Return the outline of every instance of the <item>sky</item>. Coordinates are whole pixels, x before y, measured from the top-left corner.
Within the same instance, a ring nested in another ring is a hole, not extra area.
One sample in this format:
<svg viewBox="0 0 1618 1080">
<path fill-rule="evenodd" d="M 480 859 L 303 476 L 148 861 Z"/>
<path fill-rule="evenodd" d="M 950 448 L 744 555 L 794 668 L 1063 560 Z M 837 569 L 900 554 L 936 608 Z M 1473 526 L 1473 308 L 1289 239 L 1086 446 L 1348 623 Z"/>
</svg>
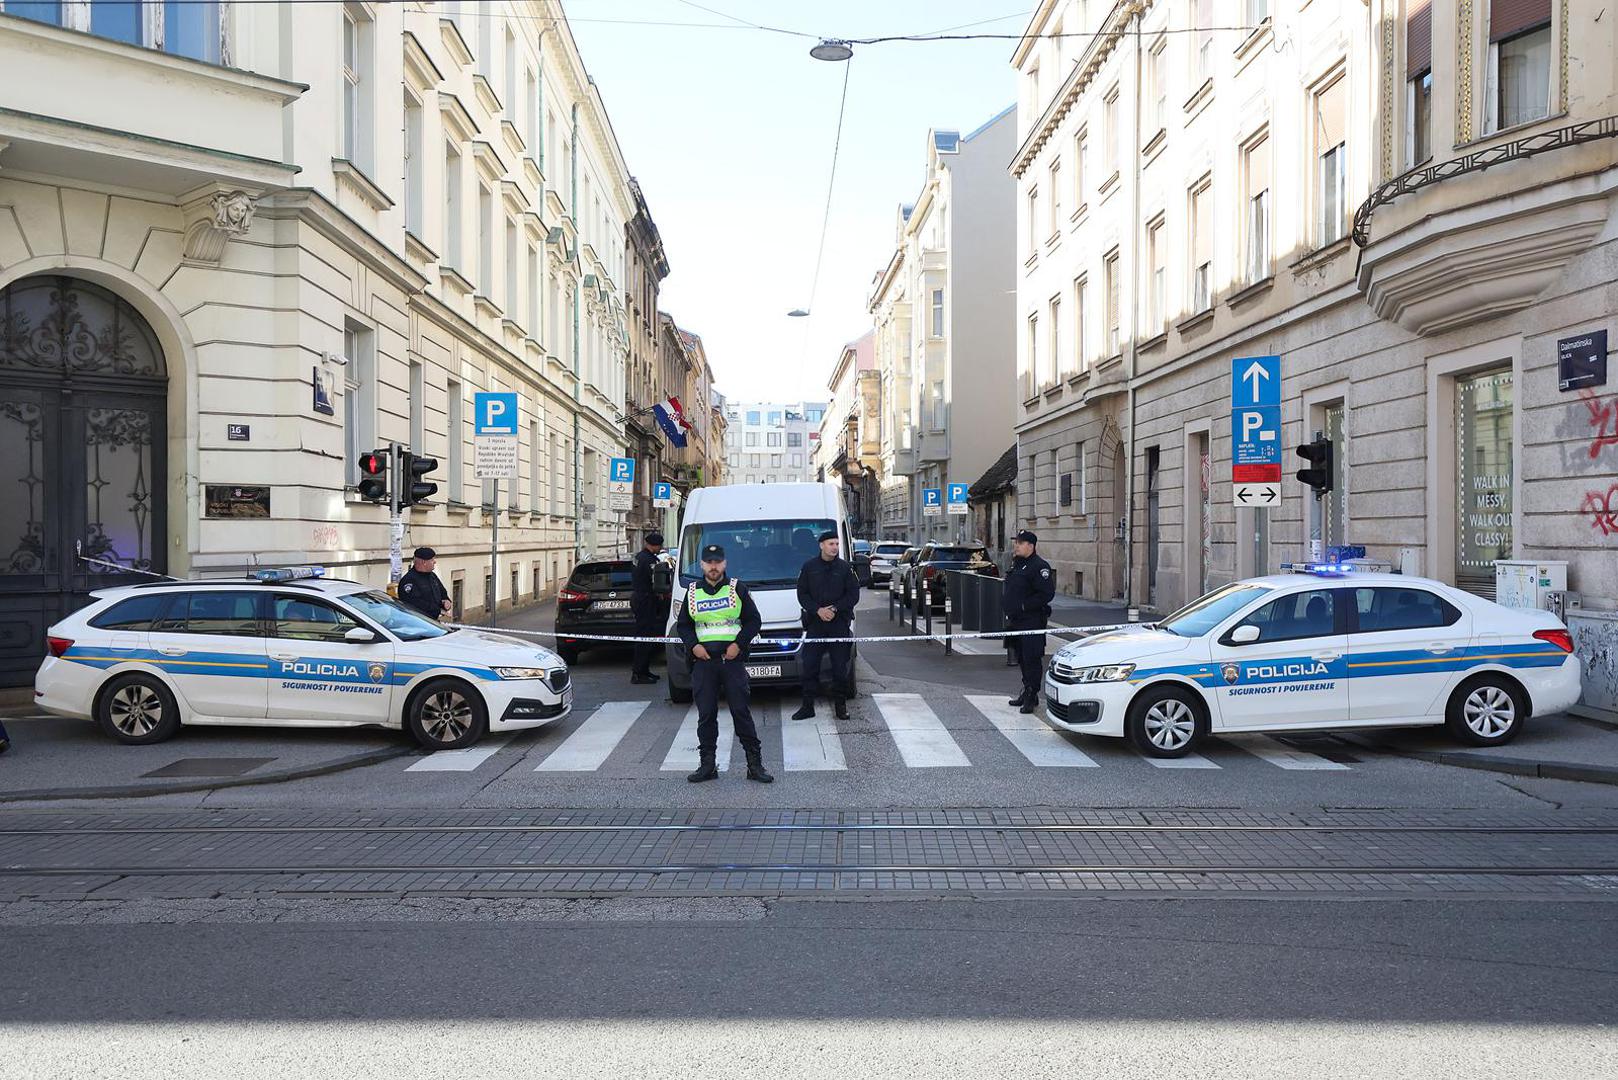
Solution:
<svg viewBox="0 0 1618 1080">
<path fill-rule="evenodd" d="M 631 174 L 638 178 L 666 248 L 672 272 L 662 285 L 660 307 L 704 340 L 718 389 L 733 400 L 815 400 L 829 397 L 826 381 L 843 345 L 872 327 L 866 304 L 873 278 L 894 250 L 897 207 L 915 200 L 925 177 L 927 133 L 933 128 L 970 132 L 1014 102 L 1013 40 L 858 45 L 848 65 L 815 60 L 807 54 L 815 40 L 747 28 L 741 20 L 826 37 L 853 38 L 933 32 L 975 23 L 962 33 L 1020 34 L 1035 0 L 563 0 L 572 30 L 604 101 Z M 822 268 L 810 301 L 845 70 L 848 93 Z M 811 309 L 807 319 L 786 316 L 798 307 Z M 703 24 L 696 26 L 635 25 L 631 22 Z"/>
</svg>

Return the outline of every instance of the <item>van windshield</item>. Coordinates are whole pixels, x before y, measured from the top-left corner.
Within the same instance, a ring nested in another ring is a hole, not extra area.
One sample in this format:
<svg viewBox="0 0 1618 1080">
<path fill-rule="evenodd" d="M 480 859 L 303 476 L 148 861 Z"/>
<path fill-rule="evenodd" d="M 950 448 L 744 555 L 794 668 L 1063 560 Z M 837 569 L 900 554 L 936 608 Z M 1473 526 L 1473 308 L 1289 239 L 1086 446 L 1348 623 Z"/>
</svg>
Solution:
<svg viewBox="0 0 1618 1080">
<path fill-rule="evenodd" d="M 691 585 L 703 576 L 699 553 L 709 544 L 718 544 L 725 549 L 727 563 L 726 574 L 756 588 L 795 586 L 802 564 L 819 553 L 818 535 L 837 527 L 833 521 L 825 519 L 781 519 L 760 521 L 723 521 L 689 525 L 682 535 L 680 547 L 681 585 Z"/>
</svg>

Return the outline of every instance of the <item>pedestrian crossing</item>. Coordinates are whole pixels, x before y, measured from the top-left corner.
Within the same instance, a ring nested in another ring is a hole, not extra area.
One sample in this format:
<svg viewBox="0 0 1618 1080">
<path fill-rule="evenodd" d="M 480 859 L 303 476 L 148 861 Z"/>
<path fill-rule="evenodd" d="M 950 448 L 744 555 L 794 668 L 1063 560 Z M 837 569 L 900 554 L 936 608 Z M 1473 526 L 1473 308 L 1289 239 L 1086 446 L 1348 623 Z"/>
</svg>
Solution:
<svg viewBox="0 0 1618 1080">
<path fill-rule="evenodd" d="M 766 698 L 751 704 L 769 766 L 785 773 L 849 774 L 884 768 L 925 771 L 1030 767 L 1041 772 L 1133 768 L 1140 774 L 1250 769 L 1342 774 L 1355 768 L 1323 741 L 1320 754 L 1261 734 L 1222 735 L 1205 743 L 1198 753 L 1171 759 L 1142 756 L 1120 739 L 1077 736 L 1050 728 L 1037 715 L 1023 714 L 998 695 L 938 693 L 878 693 L 856 700 L 851 720 L 836 720 L 824 706 L 810 720 L 789 719 L 795 700 Z M 582 705 L 560 723 L 529 731 L 493 734 L 475 747 L 412 758 L 402 771 L 415 776 L 474 773 L 487 767 L 501 769 L 501 779 L 533 774 L 673 775 L 693 771 L 698 763 L 696 706 L 642 700 Z M 721 705 L 715 765 L 724 772 L 741 758 L 728 708 Z"/>
</svg>

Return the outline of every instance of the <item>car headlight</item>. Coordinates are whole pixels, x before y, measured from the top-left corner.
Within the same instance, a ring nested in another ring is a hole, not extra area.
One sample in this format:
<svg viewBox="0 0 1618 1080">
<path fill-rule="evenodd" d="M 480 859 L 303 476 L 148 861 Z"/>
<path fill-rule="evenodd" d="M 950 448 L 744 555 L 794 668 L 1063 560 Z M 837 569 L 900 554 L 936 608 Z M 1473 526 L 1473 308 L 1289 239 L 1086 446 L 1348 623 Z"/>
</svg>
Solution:
<svg viewBox="0 0 1618 1080">
<path fill-rule="evenodd" d="M 1128 680 L 1136 668 L 1136 664 L 1103 665 L 1075 669 L 1070 676 L 1071 681 L 1077 683 L 1113 682 Z"/>
<path fill-rule="evenodd" d="M 501 679 L 524 679 L 541 680 L 547 678 L 548 672 L 546 668 L 530 667 L 496 667 L 492 669 Z"/>
</svg>

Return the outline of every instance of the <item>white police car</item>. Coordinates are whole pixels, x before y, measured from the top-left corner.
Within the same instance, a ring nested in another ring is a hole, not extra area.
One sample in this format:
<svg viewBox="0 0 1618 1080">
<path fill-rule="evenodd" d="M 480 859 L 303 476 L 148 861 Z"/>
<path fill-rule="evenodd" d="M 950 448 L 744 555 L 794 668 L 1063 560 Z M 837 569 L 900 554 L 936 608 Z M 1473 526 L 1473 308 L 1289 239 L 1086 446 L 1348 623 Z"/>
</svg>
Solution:
<svg viewBox="0 0 1618 1080">
<path fill-rule="evenodd" d="M 1444 724 L 1454 737 L 1471 745 L 1498 745 L 1513 739 L 1527 718 L 1568 709 L 1580 696 L 1580 665 L 1568 629 L 1550 612 L 1510 609 L 1438 582 L 1394 574 L 1360 574 L 1339 569 L 1252 578 L 1216 589 L 1158 623 L 1098 628 L 1056 652 L 1045 676 L 1046 723 L 1060 730 L 1126 738 L 1143 753 L 1158 757 L 1184 757 L 1208 733 L 1279 732 Z"/>
<path fill-rule="evenodd" d="M 56 715 L 94 720 L 108 735 L 130 745 L 156 742 L 174 735 L 182 724 L 405 728 L 428 750 L 470 747 L 488 731 L 531 727 L 556 720 L 570 712 L 572 691 L 567 667 L 553 651 L 514 638 L 476 630 L 448 630 L 368 585 L 268 571 L 264 577 L 293 576 L 295 580 L 171 581 L 110 589 L 95 593 L 92 603 L 48 629 L 48 654 L 35 678 L 35 704 Z"/>
</svg>

